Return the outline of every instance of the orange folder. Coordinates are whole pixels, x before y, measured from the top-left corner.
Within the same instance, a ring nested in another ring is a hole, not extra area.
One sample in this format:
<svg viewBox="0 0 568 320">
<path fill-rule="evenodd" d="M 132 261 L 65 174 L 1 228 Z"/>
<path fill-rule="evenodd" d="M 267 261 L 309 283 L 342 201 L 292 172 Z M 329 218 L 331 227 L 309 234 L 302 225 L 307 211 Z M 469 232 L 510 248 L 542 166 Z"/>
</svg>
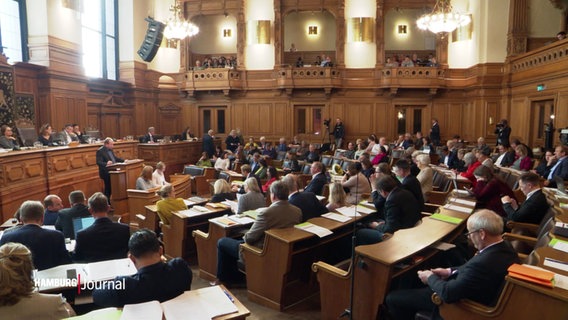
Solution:
<svg viewBox="0 0 568 320">
<path fill-rule="evenodd" d="M 550 271 L 540 269 L 536 269 L 525 265 L 513 264 L 508 268 L 509 276 L 519 279 L 542 285 L 546 286 L 551 288 L 554 287 L 554 273 Z"/>
</svg>

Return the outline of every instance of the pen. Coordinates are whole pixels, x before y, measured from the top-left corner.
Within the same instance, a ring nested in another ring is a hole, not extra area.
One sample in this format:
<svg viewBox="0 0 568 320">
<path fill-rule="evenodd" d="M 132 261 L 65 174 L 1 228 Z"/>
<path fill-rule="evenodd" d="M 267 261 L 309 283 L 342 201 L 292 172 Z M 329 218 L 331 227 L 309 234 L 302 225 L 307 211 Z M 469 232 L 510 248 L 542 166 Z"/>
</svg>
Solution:
<svg viewBox="0 0 568 320">
<path fill-rule="evenodd" d="M 223 291 L 229 299 L 230 301 L 234 303 L 234 299 L 233 298 L 229 293 L 228 291 L 224 290 Z"/>
</svg>

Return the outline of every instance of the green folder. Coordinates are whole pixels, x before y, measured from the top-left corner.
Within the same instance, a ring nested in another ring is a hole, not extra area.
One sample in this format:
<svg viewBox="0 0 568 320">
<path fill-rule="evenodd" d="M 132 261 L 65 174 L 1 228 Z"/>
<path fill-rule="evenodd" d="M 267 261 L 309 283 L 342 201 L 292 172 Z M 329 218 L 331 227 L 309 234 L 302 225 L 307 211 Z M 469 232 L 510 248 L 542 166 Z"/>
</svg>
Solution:
<svg viewBox="0 0 568 320">
<path fill-rule="evenodd" d="M 434 213 L 436 214 L 432 214 L 430 217 L 437 220 L 446 222 L 454 224 L 459 224 L 464 220 L 459 218 L 446 215 L 438 213 Z"/>
</svg>

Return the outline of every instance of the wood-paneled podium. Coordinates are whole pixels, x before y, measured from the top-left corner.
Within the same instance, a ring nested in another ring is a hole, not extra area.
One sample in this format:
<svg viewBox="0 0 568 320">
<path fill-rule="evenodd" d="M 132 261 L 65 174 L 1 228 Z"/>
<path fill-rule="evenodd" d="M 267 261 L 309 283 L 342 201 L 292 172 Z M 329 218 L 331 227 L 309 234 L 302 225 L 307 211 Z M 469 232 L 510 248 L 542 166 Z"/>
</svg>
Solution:
<svg viewBox="0 0 568 320">
<path fill-rule="evenodd" d="M 111 180 L 111 190 L 112 188 L 111 201 L 116 213 L 121 214 L 121 215 L 129 211 L 128 204 L 128 196 L 127 189 L 136 189 L 136 180 L 140 174 L 142 169 L 144 160 L 138 159 L 134 159 L 132 160 L 128 160 L 122 163 L 116 163 L 108 167 Z M 125 223 L 128 221 L 122 221 Z"/>
</svg>

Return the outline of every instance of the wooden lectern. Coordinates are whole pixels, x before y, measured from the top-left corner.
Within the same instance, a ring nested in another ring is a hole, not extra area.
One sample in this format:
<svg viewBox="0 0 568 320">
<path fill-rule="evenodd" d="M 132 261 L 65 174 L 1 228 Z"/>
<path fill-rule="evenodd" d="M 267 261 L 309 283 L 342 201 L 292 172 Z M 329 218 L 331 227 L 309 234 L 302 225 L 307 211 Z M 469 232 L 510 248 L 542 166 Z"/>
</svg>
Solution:
<svg viewBox="0 0 568 320">
<path fill-rule="evenodd" d="M 112 205 L 115 209 L 115 213 L 121 215 L 128 212 L 128 197 L 127 188 L 136 189 L 136 180 L 140 174 L 143 166 L 143 160 L 139 159 L 135 159 L 133 160 L 128 160 L 123 163 L 116 163 L 108 167 L 110 173 L 112 194 L 111 193 Z M 127 223 L 129 221 L 122 221 L 123 223 Z"/>
</svg>

